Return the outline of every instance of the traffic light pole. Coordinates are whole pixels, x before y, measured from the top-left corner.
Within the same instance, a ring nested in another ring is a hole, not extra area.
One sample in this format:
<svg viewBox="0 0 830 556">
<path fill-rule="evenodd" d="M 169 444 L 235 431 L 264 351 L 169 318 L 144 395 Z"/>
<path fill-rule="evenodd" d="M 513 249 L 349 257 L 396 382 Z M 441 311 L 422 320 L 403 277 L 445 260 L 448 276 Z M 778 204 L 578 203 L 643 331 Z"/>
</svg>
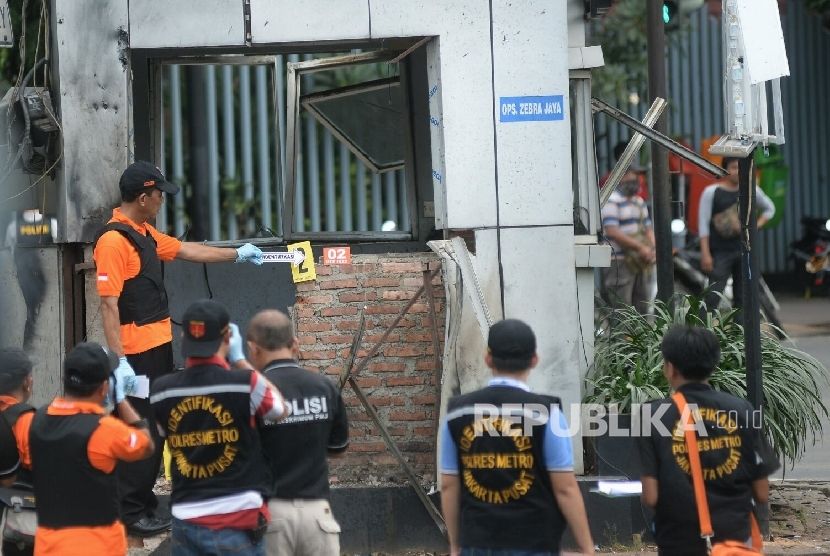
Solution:
<svg viewBox="0 0 830 556">
<path fill-rule="evenodd" d="M 755 148 L 744 158 L 739 158 L 739 213 L 742 229 L 741 266 L 742 294 L 746 371 L 746 381 L 747 399 L 757 411 L 763 411 L 763 383 L 761 349 L 759 296 L 759 279 L 757 237 L 756 179 L 754 159 Z M 769 537 L 769 504 L 757 504 L 755 512 L 762 535 Z"/>
<path fill-rule="evenodd" d="M 759 278 L 757 244 L 757 218 L 754 155 L 754 148 L 746 158 L 739 158 L 739 211 L 742 227 L 742 249 L 741 270 L 743 283 L 742 300 L 744 323 L 747 399 L 757 411 L 763 407 L 763 384 L 760 337 Z"/>
<path fill-rule="evenodd" d="M 666 149 L 652 141 L 653 218 L 656 246 L 657 298 L 664 301 L 670 300 L 674 292 L 674 279 L 671 228 L 671 184 L 669 175 L 668 156 Z M 655 98 L 667 98 L 665 40 L 662 0 L 648 0 L 647 13 L 647 21 L 649 93 L 649 102 L 653 103 Z M 668 126 L 667 117 L 664 113 L 658 120 L 654 129 L 664 135 L 668 135 Z"/>
</svg>

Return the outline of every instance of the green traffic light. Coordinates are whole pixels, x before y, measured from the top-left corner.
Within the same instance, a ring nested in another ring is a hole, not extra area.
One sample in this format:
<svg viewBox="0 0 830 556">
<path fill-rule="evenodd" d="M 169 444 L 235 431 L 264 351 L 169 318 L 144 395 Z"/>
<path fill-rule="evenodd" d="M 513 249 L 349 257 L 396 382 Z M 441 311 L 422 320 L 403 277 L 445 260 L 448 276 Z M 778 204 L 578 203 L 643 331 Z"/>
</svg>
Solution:
<svg viewBox="0 0 830 556">
<path fill-rule="evenodd" d="M 664 4 L 663 7 L 663 15 L 664 23 L 668 25 L 671 21 L 671 16 L 670 9 L 668 5 Z"/>
</svg>

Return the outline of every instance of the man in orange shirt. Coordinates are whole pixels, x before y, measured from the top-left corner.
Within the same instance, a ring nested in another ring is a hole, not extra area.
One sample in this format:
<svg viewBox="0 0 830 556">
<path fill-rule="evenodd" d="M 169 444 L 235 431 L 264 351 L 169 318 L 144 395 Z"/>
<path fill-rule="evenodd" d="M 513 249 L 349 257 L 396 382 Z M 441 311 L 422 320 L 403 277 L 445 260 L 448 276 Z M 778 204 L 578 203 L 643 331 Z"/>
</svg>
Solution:
<svg viewBox="0 0 830 556">
<path fill-rule="evenodd" d="M 207 246 L 199 243 L 182 242 L 155 229 L 149 222 L 154 220 L 164 201 L 163 193 L 178 194 L 180 187 L 166 180 L 160 171 L 149 162 L 139 161 L 132 164 L 125 170 L 120 179 L 121 207 L 114 209 L 112 218 L 99 234 L 94 251 L 104 333 L 108 347 L 119 357 L 119 365 L 115 372 L 115 381 L 124 383 L 127 396 L 135 392 L 137 374 L 146 376 L 152 381 L 174 370 L 171 323 L 160 261 L 179 259 L 200 263 L 223 262 L 243 262 L 262 263 L 262 251 L 248 243 L 237 249 Z M 170 528 L 172 520 L 156 517 L 157 500 L 153 492 L 162 457 L 161 449 L 157 455 L 144 461 L 117 466 L 122 518 L 130 533 L 140 536 L 150 536 Z M 149 400 L 132 397 L 132 405 L 143 418 L 152 418 Z M 153 426 L 154 441 L 160 445 L 159 437 Z"/>
<path fill-rule="evenodd" d="M 114 384 L 114 393 L 120 420 L 112 416 L 105 416 L 102 404 L 110 392 L 111 376 L 118 363 L 116 355 L 95 343 L 80 343 L 65 357 L 63 380 L 65 398 L 55 398 L 47 408 L 36 413 L 31 425 L 29 447 L 38 521 L 35 543 L 35 556 L 124 556 L 127 552 L 125 528 L 119 517 L 119 508 L 114 470 L 118 461 L 134 461 L 152 456 L 155 448 L 147 421 L 139 417 L 125 397 L 123 385 Z"/>
<path fill-rule="evenodd" d="M 0 412 L 12 428 L 21 462 L 14 483 L 16 488 L 31 489 L 31 461 L 28 455 L 29 432 L 35 408 L 27 404 L 32 394 L 33 382 L 32 371 L 34 363 L 23 350 L 16 348 L 0 348 Z M 27 556 L 33 553 L 32 547 L 19 544 L 4 538 L 2 542 L 2 556 Z"/>
</svg>

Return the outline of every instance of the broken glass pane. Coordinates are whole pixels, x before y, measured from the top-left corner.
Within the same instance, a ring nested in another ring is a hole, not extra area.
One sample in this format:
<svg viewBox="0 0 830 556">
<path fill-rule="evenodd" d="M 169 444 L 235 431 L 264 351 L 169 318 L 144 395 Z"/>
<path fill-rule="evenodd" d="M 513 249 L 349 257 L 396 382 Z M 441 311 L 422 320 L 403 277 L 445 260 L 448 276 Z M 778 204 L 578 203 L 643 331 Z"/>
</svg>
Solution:
<svg viewBox="0 0 830 556">
<path fill-rule="evenodd" d="M 374 172 L 383 172 L 404 167 L 405 150 L 404 99 L 399 81 L 397 77 L 303 96 L 301 100 L 302 106 L 327 128 Z"/>
</svg>

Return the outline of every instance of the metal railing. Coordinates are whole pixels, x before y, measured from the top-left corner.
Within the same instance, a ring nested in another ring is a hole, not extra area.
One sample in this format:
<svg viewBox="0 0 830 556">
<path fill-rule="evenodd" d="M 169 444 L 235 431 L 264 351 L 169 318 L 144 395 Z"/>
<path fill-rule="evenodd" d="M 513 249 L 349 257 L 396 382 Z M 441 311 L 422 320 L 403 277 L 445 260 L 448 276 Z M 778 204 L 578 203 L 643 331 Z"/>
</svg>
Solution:
<svg viewBox="0 0 830 556">
<path fill-rule="evenodd" d="M 299 62 L 300 56 L 278 54 L 274 65 L 236 63 L 193 66 L 204 73 L 205 91 L 189 91 L 183 65 L 164 65 L 162 71 L 162 125 L 159 166 L 168 178 L 183 187 L 182 193 L 173 197 L 156 218 L 157 228 L 179 237 L 186 234 L 193 217 L 188 210 L 194 200 L 194 191 L 207 192 L 209 225 L 207 239 L 212 241 L 235 240 L 254 237 L 282 236 L 282 212 L 285 159 L 285 62 Z M 297 144 L 301 145 L 295 189 L 294 231 L 333 232 L 366 231 L 388 231 L 393 226 L 398 231 L 409 231 L 410 225 L 404 169 L 389 171 L 381 175 L 372 172 L 326 129 L 307 113 L 303 112 Z M 184 108 L 193 94 L 204 94 L 204 117 L 206 132 L 207 183 L 193 183 L 193 152 L 187 116 L 196 117 Z M 303 77 L 306 91 L 314 88 L 314 75 Z"/>
</svg>

